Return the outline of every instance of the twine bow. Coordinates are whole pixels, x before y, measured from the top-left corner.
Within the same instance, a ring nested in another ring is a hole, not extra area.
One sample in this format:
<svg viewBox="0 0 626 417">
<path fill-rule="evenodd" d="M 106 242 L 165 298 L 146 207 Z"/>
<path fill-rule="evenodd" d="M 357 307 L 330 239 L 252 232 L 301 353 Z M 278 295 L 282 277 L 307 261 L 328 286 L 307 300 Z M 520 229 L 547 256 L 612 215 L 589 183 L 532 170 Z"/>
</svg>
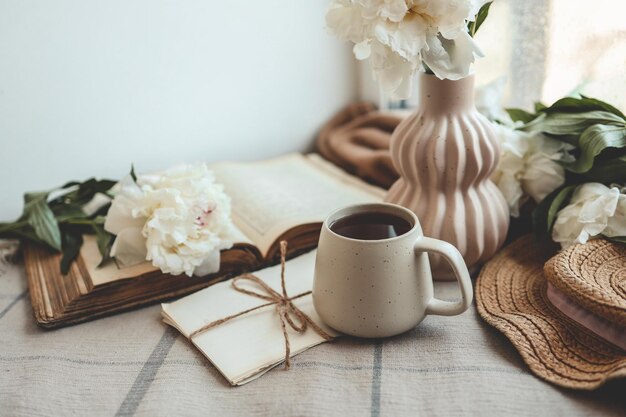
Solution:
<svg viewBox="0 0 626 417">
<path fill-rule="evenodd" d="M 283 334 L 285 341 L 285 369 L 289 369 L 290 365 L 290 343 L 288 333 L 287 325 L 298 333 L 302 334 L 306 332 L 309 326 L 319 335 L 326 340 L 332 340 L 333 337 L 328 334 L 319 326 L 306 314 L 293 304 L 293 300 L 303 297 L 312 293 L 312 291 L 308 291 L 289 297 L 286 290 L 285 279 L 285 265 L 287 245 L 287 241 L 280 241 L 281 268 L 281 283 L 282 293 L 277 292 L 261 279 L 252 274 L 245 274 L 233 279 L 231 286 L 237 291 L 269 302 L 263 304 L 209 323 L 194 331 L 189 335 L 189 339 L 203 332 L 230 320 L 267 306 L 274 305 L 279 317 Z M 242 281 L 248 281 L 254 283 L 261 291 L 255 291 L 244 288 L 237 284 Z"/>
</svg>

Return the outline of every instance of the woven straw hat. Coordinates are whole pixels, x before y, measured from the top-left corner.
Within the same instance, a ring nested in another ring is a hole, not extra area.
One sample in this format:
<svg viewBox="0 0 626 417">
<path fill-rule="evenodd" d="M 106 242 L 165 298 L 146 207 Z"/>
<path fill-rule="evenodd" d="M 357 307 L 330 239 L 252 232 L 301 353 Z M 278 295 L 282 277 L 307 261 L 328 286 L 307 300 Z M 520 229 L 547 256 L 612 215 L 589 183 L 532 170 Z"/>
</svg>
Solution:
<svg viewBox="0 0 626 417">
<path fill-rule="evenodd" d="M 545 276 L 549 282 L 577 303 L 594 313 L 622 327 L 626 327 L 626 245 L 612 243 L 603 239 L 595 239 L 584 245 L 576 245 L 570 247 L 548 261 L 544 268 Z"/>
<path fill-rule="evenodd" d="M 626 352 L 611 344 L 563 314 L 548 301 L 546 293 L 547 281 L 543 272 L 544 264 L 556 251 L 556 247 L 538 243 L 531 235 L 520 238 L 505 248 L 484 266 L 476 283 L 476 301 L 480 316 L 500 331 L 511 341 L 529 367 L 537 376 L 560 386 L 579 389 L 593 389 L 610 379 L 626 376 Z M 622 258 L 622 268 L 626 267 L 626 258 Z"/>
</svg>

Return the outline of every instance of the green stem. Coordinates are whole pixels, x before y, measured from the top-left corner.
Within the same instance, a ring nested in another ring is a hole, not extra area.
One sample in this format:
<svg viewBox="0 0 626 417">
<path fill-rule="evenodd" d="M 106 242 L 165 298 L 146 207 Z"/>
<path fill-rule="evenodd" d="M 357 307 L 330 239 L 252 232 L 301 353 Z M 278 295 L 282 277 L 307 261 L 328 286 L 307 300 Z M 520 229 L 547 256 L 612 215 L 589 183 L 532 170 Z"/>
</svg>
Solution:
<svg viewBox="0 0 626 417">
<path fill-rule="evenodd" d="M 45 243 L 38 237 L 32 229 L 28 222 L 24 221 L 18 221 L 11 223 L 0 223 L 0 238 L 27 240 L 33 242 L 41 243 Z"/>
<path fill-rule="evenodd" d="M 87 225 L 91 226 L 95 224 L 94 220 L 90 219 L 68 219 L 62 222 L 65 224 L 74 225 Z"/>
<path fill-rule="evenodd" d="M 422 63 L 424 70 L 426 74 L 434 75 L 434 73 L 425 62 L 422 61 Z"/>
<path fill-rule="evenodd" d="M 19 222 L 7 223 L 0 223 L 0 235 L 6 233 L 13 232 L 22 228 L 29 225 L 27 221 L 17 221 Z"/>
</svg>

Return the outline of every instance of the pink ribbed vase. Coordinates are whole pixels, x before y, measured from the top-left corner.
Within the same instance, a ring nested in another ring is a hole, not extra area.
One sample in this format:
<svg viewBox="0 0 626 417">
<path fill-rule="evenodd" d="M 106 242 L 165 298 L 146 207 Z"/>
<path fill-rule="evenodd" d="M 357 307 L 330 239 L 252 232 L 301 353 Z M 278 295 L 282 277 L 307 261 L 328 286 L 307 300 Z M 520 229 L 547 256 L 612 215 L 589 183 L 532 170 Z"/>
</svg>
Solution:
<svg viewBox="0 0 626 417">
<path fill-rule="evenodd" d="M 489 179 L 499 160 L 499 145 L 489 121 L 476 110 L 474 103 L 474 75 L 457 81 L 441 80 L 432 75 L 420 74 L 420 99 L 418 109 L 395 129 L 391 139 L 391 157 L 400 177 L 387 194 L 386 201 L 408 207 L 418 216 L 426 236 L 444 240 L 456 246 L 463 256 L 468 268 L 475 268 L 491 257 L 503 243 L 507 233 L 509 222 L 508 206 L 502 195 L 493 182 Z M 444 260 L 437 256 L 431 256 L 431 265 L 436 279 L 451 279 L 450 271 Z"/>
</svg>

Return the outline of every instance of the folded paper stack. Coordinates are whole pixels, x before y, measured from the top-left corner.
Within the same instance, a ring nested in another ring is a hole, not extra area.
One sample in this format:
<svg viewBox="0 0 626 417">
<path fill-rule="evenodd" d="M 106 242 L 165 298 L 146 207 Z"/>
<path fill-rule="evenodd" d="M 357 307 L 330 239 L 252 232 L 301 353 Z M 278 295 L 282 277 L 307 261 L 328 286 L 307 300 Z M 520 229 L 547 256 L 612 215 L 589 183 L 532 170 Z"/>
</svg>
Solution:
<svg viewBox="0 0 626 417">
<path fill-rule="evenodd" d="M 172 303 L 162 304 L 162 315 L 164 322 L 176 328 L 204 354 L 232 385 L 242 385 L 255 379 L 285 360 L 285 340 L 281 324 L 281 319 L 274 305 L 269 305 L 223 322 L 199 333 L 195 332 L 209 324 L 268 303 L 265 300 L 240 292 L 233 288 L 232 281 L 227 281 L 209 287 Z M 285 266 L 286 288 L 290 297 L 312 290 L 315 257 L 315 250 L 288 261 Z M 310 328 L 305 333 L 298 333 L 287 326 L 291 357 L 327 340 Z M 323 324 L 313 307 L 312 296 L 308 295 L 293 300 L 293 304 L 329 335 L 336 336 L 335 332 Z M 259 270 L 255 275 L 275 291 L 281 294 L 281 265 Z M 251 282 L 237 285 L 258 293 L 259 289 Z"/>
</svg>

